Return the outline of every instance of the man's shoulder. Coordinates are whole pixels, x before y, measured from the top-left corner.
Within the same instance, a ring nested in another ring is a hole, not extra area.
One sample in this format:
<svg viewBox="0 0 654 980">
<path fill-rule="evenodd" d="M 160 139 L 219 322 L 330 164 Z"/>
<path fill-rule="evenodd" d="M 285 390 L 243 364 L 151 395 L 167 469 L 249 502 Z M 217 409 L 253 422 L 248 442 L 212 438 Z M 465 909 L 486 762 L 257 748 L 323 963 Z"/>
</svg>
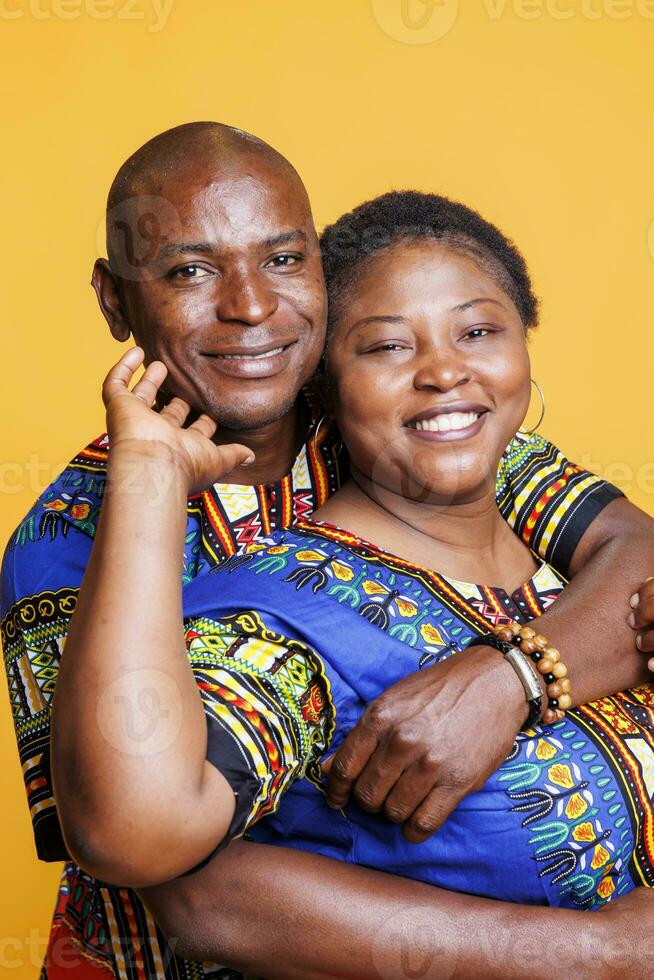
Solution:
<svg viewBox="0 0 654 980">
<path fill-rule="evenodd" d="M 83 533 L 94 536 L 105 485 L 108 454 L 108 441 L 106 435 L 101 435 L 78 452 L 64 469 L 41 494 L 14 533 L 10 542 L 10 546 L 49 537 L 52 541 L 60 534 L 67 535 L 67 526 L 74 526 Z"/>
<path fill-rule="evenodd" d="M 108 447 L 106 435 L 102 435 L 86 445 L 40 495 L 10 537 L 4 556 L 2 575 L 2 608 L 28 593 L 38 591 L 44 583 L 53 589 L 61 578 L 61 585 L 72 586 L 71 570 L 85 564 L 95 533 L 105 488 Z"/>
</svg>

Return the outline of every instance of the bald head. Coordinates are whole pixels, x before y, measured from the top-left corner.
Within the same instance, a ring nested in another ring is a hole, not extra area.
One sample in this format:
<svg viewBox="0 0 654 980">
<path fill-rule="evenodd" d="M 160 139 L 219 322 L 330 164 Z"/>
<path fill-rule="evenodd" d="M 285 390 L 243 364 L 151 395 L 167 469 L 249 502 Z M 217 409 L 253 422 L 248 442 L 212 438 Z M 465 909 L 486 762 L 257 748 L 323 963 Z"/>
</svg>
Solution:
<svg viewBox="0 0 654 980">
<path fill-rule="evenodd" d="M 195 411 L 207 413 L 219 423 L 221 431 L 242 432 L 263 429 L 291 413 L 299 390 L 314 372 L 325 340 L 326 300 L 319 245 L 306 190 L 292 164 L 262 140 L 222 124 L 203 122 L 176 127 L 150 140 L 124 163 L 113 182 L 108 201 L 107 236 L 109 259 L 97 259 L 92 282 L 114 337 L 124 342 L 132 335 L 145 351 L 147 361 L 162 360 L 169 370 L 163 394 L 183 397 Z"/>
<path fill-rule="evenodd" d="M 308 201 L 304 186 L 296 170 L 286 158 L 263 140 L 242 130 L 217 122 L 206 121 L 183 124 L 158 134 L 138 149 L 122 164 L 113 181 L 108 195 L 106 228 L 108 256 L 111 266 L 117 274 L 124 275 L 127 267 L 140 265 L 138 254 L 129 255 L 129 243 L 145 245 L 145 255 L 149 253 L 148 243 L 154 228 L 161 224 L 158 215 L 162 212 L 170 219 L 170 202 L 173 186 L 184 180 L 189 186 L 207 184 L 222 176 L 265 173 L 269 177 L 286 178 L 295 192 Z"/>
</svg>

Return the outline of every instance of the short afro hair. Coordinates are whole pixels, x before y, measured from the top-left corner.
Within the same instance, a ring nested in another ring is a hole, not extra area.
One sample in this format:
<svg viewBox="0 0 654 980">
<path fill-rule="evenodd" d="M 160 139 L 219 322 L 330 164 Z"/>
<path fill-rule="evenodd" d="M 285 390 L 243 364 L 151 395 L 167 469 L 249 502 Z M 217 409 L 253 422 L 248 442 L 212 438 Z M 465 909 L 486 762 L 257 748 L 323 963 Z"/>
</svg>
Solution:
<svg viewBox="0 0 654 980">
<path fill-rule="evenodd" d="M 538 322 L 538 304 L 524 258 L 512 242 L 497 228 L 469 207 L 440 195 L 410 191 L 393 191 L 361 204 L 324 229 L 320 240 L 325 278 L 329 302 L 329 329 L 333 327 L 340 305 L 349 287 L 354 284 L 371 256 L 402 241 L 419 241 L 434 239 L 469 254 L 485 272 L 495 279 L 511 299 L 519 312 L 525 329 L 533 328 Z"/>
</svg>

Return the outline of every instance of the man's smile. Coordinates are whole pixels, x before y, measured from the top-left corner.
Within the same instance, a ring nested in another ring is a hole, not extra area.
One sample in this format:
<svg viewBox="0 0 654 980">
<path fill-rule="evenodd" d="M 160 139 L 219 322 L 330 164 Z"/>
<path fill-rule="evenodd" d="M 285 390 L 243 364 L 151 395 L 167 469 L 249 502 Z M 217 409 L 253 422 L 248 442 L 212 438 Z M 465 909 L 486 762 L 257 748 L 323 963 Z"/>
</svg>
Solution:
<svg viewBox="0 0 654 980">
<path fill-rule="evenodd" d="M 293 340 L 273 347 L 260 346 L 256 347 L 227 348 L 211 352 L 203 352 L 202 356 L 209 358 L 219 369 L 221 373 L 237 378 L 258 379 L 272 377 L 278 374 L 286 368 L 291 356 L 290 352 L 298 340 Z"/>
</svg>

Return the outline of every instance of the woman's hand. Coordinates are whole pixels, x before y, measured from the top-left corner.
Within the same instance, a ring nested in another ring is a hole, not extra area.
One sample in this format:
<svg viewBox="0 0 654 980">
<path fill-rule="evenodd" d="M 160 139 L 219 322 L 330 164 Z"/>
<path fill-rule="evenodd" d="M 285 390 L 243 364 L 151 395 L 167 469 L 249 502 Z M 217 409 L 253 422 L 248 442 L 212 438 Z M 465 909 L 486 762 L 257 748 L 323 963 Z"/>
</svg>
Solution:
<svg viewBox="0 0 654 980">
<path fill-rule="evenodd" d="M 251 449 L 239 444 L 217 445 L 211 440 L 217 427 L 215 422 L 203 413 L 188 427 L 184 428 L 191 407 L 180 398 L 174 398 L 158 413 L 152 407 L 168 370 L 162 362 L 155 361 L 148 365 L 143 376 L 131 391 L 129 387 L 135 373 L 144 360 L 144 352 L 137 347 L 126 352 L 108 374 L 103 384 L 102 395 L 106 410 L 107 429 L 112 456 L 125 449 L 144 457 L 162 453 L 170 464 L 180 468 L 187 483 L 189 496 L 199 492 L 212 483 L 223 478 L 238 466 L 250 465 L 255 459 Z"/>
<path fill-rule="evenodd" d="M 628 620 L 631 627 L 637 632 L 636 643 L 639 650 L 645 653 L 654 654 L 654 576 L 646 579 L 638 591 L 630 599 L 631 610 Z M 648 661 L 649 668 L 654 671 L 654 655 Z"/>
</svg>

